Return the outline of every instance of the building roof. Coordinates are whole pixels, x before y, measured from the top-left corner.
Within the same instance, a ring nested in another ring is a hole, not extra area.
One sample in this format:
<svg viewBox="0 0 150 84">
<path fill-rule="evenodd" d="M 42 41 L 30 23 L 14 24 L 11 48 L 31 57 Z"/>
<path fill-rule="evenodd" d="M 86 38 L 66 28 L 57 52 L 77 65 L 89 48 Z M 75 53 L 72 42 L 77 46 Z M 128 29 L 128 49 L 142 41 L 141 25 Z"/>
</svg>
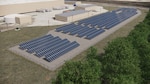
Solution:
<svg viewBox="0 0 150 84">
<path fill-rule="evenodd" d="M 5 18 L 9 18 L 22 17 L 28 16 L 30 15 L 20 14 L 10 14 L 3 17 Z"/>
<path fill-rule="evenodd" d="M 57 15 L 66 17 L 76 15 L 88 12 L 89 11 L 83 10 L 74 10 L 76 11 L 65 12 L 67 13 L 57 14 Z"/>
<path fill-rule="evenodd" d="M 95 6 L 97 5 L 89 4 L 87 5 L 76 5 L 79 7 L 83 7 L 83 8 Z"/>
<path fill-rule="evenodd" d="M 150 2 L 150 0 L 112 0 L 115 1 L 125 1 L 138 2 Z"/>
<path fill-rule="evenodd" d="M 0 0 L 0 5 L 7 5 L 12 4 L 16 4 L 29 3 L 38 2 L 51 1 L 56 1 L 54 0 Z"/>
</svg>

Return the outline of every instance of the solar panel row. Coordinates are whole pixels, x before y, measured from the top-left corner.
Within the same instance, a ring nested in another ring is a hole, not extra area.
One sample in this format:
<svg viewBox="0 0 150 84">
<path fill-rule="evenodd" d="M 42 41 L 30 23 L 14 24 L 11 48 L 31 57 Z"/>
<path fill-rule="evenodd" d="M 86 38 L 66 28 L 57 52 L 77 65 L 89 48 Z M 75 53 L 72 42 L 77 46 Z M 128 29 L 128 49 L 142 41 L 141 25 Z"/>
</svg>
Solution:
<svg viewBox="0 0 150 84">
<path fill-rule="evenodd" d="M 72 27 L 70 28 L 70 25 L 68 25 L 69 26 L 69 28 L 66 28 L 64 29 L 64 27 L 60 28 L 58 30 L 56 29 L 56 31 L 58 31 L 61 32 L 65 34 L 69 33 L 70 35 L 77 35 L 78 37 L 81 37 L 81 38 L 83 37 L 86 36 L 87 39 L 91 39 L 97 36 L 98 34 L 94 34 L 100 31 L 103 31 L 100 33 L 99 34 L 103 33 L 105 30 L 104 29 L 90 28 L 86 26 L 84 27 L 85 26 L 75 25 L 73 26 L 73 24 L 72 24 Z M 89 35 L 94 35 L 93 37 L 90 38 L 88 38 Z M 66 26 L 67 27 L 67 26 Z M 96 35 L 96 36 L 95 35 Z"/>
<path fill-rule="evenodd" d="M 79 45 L 76 41 L 72 42 L 70 42 L 70 41 L 66 39 L 62 39 L 57 36 L 58 37 L 55 37 L 51 35 L 47 35 L 42 37 L 26 42 L 25 42 L 19 45 L 20 46 L 19 48 L 23 50 L 26 50 L 28 53 L 33 54 L 31 53 L 35 54 L 35 56 L 39 57 L 46 56 L 43 58 L 49 62 L 53 61 L 54 60 L 64 54 L 79 46 Z"/>
<path fill-rule="evenodd" d="M 133 8 L 121 8 L 113 11 L 98 15 L 94 16 L 90 18 L 85 19 L 78 22 L 77 25 L 73 23 L 68 25 L 66 25 L 56 29 L 57 32 L 61 32 L 66 34 L 69 33 L 71 35 L 77 35 L 78 37 L 82 37 L 86 36 L 85 38 L 90 40 L 91 39 L 92 39 L 98 35 L 104 32 L 105 30 L 103 29 L 108 29 L 112 28 L 118 24 L 137 14 L 137 10 Z M 90 26 L 91 28 L 88 27 Z M 85 26 L 82 26 L 83 25 Z"/>
</svg>

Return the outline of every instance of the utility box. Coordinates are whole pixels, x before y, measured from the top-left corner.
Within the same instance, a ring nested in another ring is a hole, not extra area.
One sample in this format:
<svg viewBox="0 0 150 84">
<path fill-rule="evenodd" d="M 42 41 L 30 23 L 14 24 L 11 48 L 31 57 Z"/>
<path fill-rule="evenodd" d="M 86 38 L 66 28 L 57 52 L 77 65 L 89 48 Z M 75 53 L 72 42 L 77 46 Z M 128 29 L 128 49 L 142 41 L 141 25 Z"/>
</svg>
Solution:
<svg viewBox="0 0 150 84">
<path fill-rule="evenodd" d="M 15 20 L 17 24 L 22 24 L 20 25 L 25 24 L 31 24 L 32 22 L 32 17 L 28 15 L 24 15 L 20 16 L 16 16 L 15 19 Z"/>
</svg>

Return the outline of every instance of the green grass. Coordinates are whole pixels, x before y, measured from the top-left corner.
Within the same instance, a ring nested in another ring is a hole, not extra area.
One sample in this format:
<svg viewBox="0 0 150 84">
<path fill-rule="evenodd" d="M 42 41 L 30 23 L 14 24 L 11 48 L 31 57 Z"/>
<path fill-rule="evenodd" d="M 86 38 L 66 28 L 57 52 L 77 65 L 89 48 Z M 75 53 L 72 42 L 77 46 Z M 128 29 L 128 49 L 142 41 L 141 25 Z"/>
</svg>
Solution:
<svg viewBox="0 0 150 84">
<path fill-rule="evenodd" d="M 8 51 L 8 47 L 9 48 L 22 42 L 45 35 L 49 30 L 56 28 L 57 27 L 34 27 L 30 28 L 24 28 L 19 31 L 14 31 L 14 30 L 1 33 L 0 34 L 0 68 L 0 84 L 49 84 L 50 82 L 50 76 L 53 76 L 54 74 L 40 66 L 34 63 L 27 60 L 22 57 Z"/>
<path fill-rule="evenodd" d="M 15 31 L 13 30 L 5 32 L 0 33 L 0 84 L 50 84 L 51 80 L 50 79 L 55 77 L 57 72 L 60 68 L 54 72 L 48 70 L 30 61 L 29 61 L 22 57 L 7 50 L 9 48 L 18 44 L 25 41 L 45 35 L 49 30 L 54 29 L 59 26 L 55 26 L 53 27 L 39 27 L 23 28 L 19 31 Z M 107 45 L 107 41 L 108 42 L 115 38 L 122 36 L 127 36 L 130 31 L 134 28 L 134 26 L 143 20 L 146 14 L 146 13 L 143 9 L 143 14 L 138 18 L 125 26 L 103 40 L 95 45 L 96 49 L 97 47 L 98 49 L 99 54 L 104 52 L 103 48 Z M 84 54 L 88 51 L 84 51 L 84 52 L 80 54 L 72 60 L 75 61 L 82 60 L 84 59 L 86 55 Z"/>
</svg>

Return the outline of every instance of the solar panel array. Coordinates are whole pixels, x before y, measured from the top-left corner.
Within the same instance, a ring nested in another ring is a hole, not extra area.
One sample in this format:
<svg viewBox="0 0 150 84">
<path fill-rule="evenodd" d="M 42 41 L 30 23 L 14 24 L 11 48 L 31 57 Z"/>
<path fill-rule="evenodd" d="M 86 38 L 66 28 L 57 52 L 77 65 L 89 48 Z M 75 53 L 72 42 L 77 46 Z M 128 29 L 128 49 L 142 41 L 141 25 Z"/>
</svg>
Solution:
<svg viewBox="0 0 150 84">
<path fill-rule="evenodd" d="M 116 10 L 102 14 L 85 19 L 80 21 L 76 24 L 74 23 L 60 27 L 56 29 L 57 32 L 61 32 L 65 34 L 70 34 L 68 35 L 76 36 L 81 38 L 85 38 L 90 40 L 94 38 L 107 30 L 114 27 L 115 26 L 120 23 L 137 14 L 137 10 L 132 8 L 123 8 Z M 41 57 L 45 59 L 46 61 L 50 62 L 56 59 L 66 53 L 78 47 L 79 45 L 76 41 L 70 42 L 69 40 L 65 39 L 61 39 L 61 38 L 57 36 L 55 37 L 49 34 L 39 38 L 26 42 L 23 43 L 19 45 L 19 47 L 21 50 L 25 50 L 27 52 L 36 56 L 40 58 Z"/>
<path fill-rule="evenodd" d="M 109 29 L 124 21 L 129 18 L 135 15 L 136 13 L 137 15 L 137 10 L 133 8 L 123 8 L 109 12 L 99 15 L 93 17 L 83 20 L 79 21 L 79 24 L 83 24 L 84 22 L 84 25 L 87 25 L 91 24 L 91 26 L 96 26 L 100 28 L 104 28 Z"/>
<path fill-rule="evenodd" d="M 86 26 L 83 26 L 72 24 L 68 25 L 67 25 L 56 29 L 57 32 L 59 32 L 63 31 L 61 32 L 66 34 L 69 33 L 71 35 L 77 35 L 78 37 L 82 37 L 87 36 L 84 38 L 91 39 L 104 32 L 106 31 L 104 29 L 90 28 Z"/>
<path fill-rule="evenodd" d="M 70 41 L 66 39 L 62 39 L 57 36 L 58 37 L 55 37 L 51 35 L 47 35 L 42 37 L 23 43 L 18 46 L 20 46 L 19 48 L 23 50 L 27 50 L 25 51 L 31 54 L 35 54 L 35 56 L 39 57 L 39 58 L 44 56 L 44 59 L 48 61 L 49 62 L 50 62 L 61 56 L 66 53 L 70 51 L 79 46 L 79 45 L 76 41 L 72 42 L 70 42 Z"/>
<path fill-rule="evenodd" d="M 105 32 L 105 29 L 109 29 L 112 28 L 118 24 L 137 14 L 137 10 L 133 8 L 123 8 L 116 10 L 102 14 L 95 16 L 94 16 L 90 18 L 85 19 L 77 22 L 77 24 L 74 23 L 67 25 L 61 27 L 56 29 L 57 32 L 61 32 L 67 34 L 67 33 L 71 35 L 75 35 L 79 37 L 82 37 L 87 36 L 84 38 L 88 39 L 92 39 L 102 33 Z"/>
</svg>

